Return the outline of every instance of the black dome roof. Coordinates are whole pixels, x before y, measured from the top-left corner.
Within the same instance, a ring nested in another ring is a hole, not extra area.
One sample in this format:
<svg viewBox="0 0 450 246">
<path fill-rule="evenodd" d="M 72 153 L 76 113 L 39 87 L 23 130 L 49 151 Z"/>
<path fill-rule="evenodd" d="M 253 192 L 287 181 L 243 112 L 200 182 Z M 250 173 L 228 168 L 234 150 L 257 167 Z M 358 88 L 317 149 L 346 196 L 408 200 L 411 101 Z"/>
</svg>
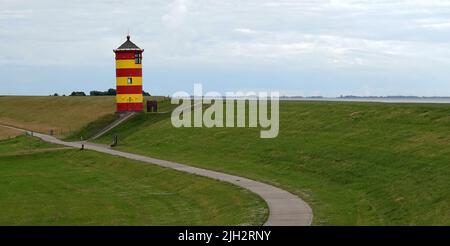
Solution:
<svg viewBox="0 0 450 246">
<path fill-rule="evenodd" d="M 137 45 L 130 41 L 130 36 L 128 34 L 127 38 L 127 41 L 125 42 L 120 46 L 115 50 L 141 50 Z"/>
</svg>

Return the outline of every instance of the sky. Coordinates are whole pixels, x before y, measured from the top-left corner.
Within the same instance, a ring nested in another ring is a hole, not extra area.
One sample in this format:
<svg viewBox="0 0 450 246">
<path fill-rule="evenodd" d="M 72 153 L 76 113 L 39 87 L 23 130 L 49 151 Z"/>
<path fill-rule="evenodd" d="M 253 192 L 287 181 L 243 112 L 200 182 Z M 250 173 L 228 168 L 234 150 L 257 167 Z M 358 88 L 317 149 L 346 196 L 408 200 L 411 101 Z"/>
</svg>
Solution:
<svg viewBox="0 0 450 246">
<path fill-rule="evenodd" d="M 69 94 L 73 91 L 105 90 L 115 87 L 114 49 L 124 42 L 129 31 L 133 42 L 145 50 L 143 56 L 143 79 L 144 89 L 154 95 L 170 95 L 177 91 L 193 92 L 193 83 L 202 83 L 204 91 L 278 91 L 285 96 L 324 96 L 331 97 L 343 95 L 376 96 L 400 95 L 409 96 L 450 96 L 450 1 L 424 0 L 397 1 L 385 0 L 348 1 L 326 0 L 224 0 L 220 1 L 192 0 L 142 0 L 138 1 L 94 0 L 63 1 L 53 0 L 0 0 L 0 95 L 30 95 Z"/>
</svg>

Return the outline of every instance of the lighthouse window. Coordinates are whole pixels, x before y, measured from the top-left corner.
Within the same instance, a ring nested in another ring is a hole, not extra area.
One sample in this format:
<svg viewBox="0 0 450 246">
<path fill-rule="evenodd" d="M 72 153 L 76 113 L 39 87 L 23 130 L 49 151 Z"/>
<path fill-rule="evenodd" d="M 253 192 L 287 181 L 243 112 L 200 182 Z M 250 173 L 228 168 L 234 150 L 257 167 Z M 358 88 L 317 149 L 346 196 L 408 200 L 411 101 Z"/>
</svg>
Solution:
<svg viewBox="0 0 450 246">
<path fill-rule="evenodd" d="M 142 56 L 140 53 L 135 53 L 135 64 L 141 64 Z"/>
<path fill-rule="evenodd" d="M 127 82 L 128 84 L 132 84 L 132 78 L 128 78 Z"/>
</svg>

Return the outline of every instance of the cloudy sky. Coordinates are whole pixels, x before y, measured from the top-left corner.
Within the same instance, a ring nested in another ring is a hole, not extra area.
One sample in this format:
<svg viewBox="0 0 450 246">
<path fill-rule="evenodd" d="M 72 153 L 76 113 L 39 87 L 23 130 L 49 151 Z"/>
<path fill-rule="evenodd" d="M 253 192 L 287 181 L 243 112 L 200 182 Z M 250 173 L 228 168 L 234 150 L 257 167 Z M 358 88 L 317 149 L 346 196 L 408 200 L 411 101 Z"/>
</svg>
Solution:
<svg viewBox="0 0 450 246">
<path fill-rule="evenodd" d="M 84 1 L 32 0 L 0 0 L 0 94 L 46 95 L 56 92 L 62 94 L 77 90 L 105 90 L 115 86 L 114 49 L 124 42 L 129 28 L 134 42 L 144 50 L 144 88 L 152 94 L 168 95 L 180 90 L 192 91 L 194 83 L 203 83 L 205 91 L 215 90 L 221 92 L 241 90 L 277 90 L 286 95 L 321 96 L 358 95 L 395 95 L 450 96 L 450 1 L 424 0 L 397 1 L 385 0 L 350 1 L 316 0 L 236 0 L 208 1 L 204 0 L 144 1 L 88 0 Z"/>
</svg>

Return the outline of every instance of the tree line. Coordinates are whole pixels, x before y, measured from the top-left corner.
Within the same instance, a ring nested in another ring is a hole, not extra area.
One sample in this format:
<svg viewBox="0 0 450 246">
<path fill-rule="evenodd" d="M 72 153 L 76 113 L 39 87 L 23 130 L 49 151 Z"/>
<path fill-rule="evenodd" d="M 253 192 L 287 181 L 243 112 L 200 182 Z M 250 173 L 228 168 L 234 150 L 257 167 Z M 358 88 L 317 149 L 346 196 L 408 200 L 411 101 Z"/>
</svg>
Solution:
<svg viewBox="0 0 450 246">
<path fill-rule="evenodd" d="M 89 96 L 115 96 L 116 94 L 116 90 L 112 88 L 111 88 L 106 91 L 100 91 L 94 90 L 89 92 Z M 85 92 L 81 91 L 74 91 L 68 96 L 87 96 Z M 143 91 L 143 96 L 150 96 L 150 93 Z M 54 95 L 49 95 L 52 96 L 59 96 L 59 94 L 57 93 L 52 94 Z M 61 96 L 66 96 L 65 94 Z"/>
</svg>

